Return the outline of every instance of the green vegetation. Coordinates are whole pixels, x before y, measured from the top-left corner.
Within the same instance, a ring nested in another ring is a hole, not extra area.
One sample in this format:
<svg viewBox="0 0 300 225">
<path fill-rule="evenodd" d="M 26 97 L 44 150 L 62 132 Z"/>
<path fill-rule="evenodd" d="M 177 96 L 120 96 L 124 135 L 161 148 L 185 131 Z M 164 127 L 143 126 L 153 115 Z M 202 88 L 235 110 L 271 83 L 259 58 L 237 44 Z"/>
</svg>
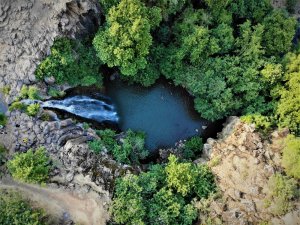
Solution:
<svg viewBox="0 0 300 225">
<path fill-rule="evenodd" d="M 11 90 L 10 86 L 6 86 L 8 85 L 5 86 L 0 88 L 0 92 L 4 95 L 9 95 L 10 90 Z"/>
<path fill-rule="evenodd" d="M 101 62 L 97 58 L 93 49 L 92 48 L 81 43 L 76 41 L 64 38 L 60 39 L 56 39 L 51 49 L 51 53 L 38 67 L 35 74 L 38 79 L 42 79 L 46 77 L 54 76 L 56 83 L 60 84 L 64 83 L 68 83 L 72 85 L 78 85 L 87 86 L 95 84 L 102 86 L 102 78 L 100 74 L 99 69 Z"/>
<path fill-rule="evenodd" d="M 50 87 L 48 91 L 48 95 L 50 95 L 52 97 L 64 97 L 66 93 L 64 91 L 60 91 L 52 87 Z"/>
<path fill-rule="evenodd" d="M 268 190 L 266 200 L 265 202 L 271 213 L 278 216 L 282 215 L 286 213 L 293 208 L 293 204 L 292 200 L 296 198 L 298 193 L 297 192 L 297 181 L 291 178 L 289 178 L 280 174 L 275 174 L 270 177 L 270 178 L 268 182 Z"/>
<path fill-rule="evenodd" d="M 0 111 L 0 126 L 5 126 L 7 122 L 7 118 L 4 113 L 1 113 Z"/>
<path fill-rule="evenodd" d="M 131 174 L 117 180 L 114 198 L 111 210 L 114 221 L 120 224 L 192 224 L 197 217 L 197 211 L 192 202 L 193 197 L 201 199 L 206 197 L 211 193 L 213 193 L 216 189 L 213 175 L 206 166 L 189 163 L 180 163 L 176 157 L 171 155 L 168 163 L 165 167 L 161 165 L 155 165 L 151 166 L 148 172 L 143 172 L 137 176 Z"/>
<path fill-rule="evenodd" d="M 27 200 L 23 199 L 19 193 L 5 190 L 0 190 L 0 224 L 5 225 L 31 225 L 35 225 L 39 224 L 40 225 L 47 224 L 47 219 L 46 215 L 44 211 L 40 209 L 34 209 Z"/>
<path fill-rule="evenodd" d="M 116 160 L 121 163 L 129 163 L 133 164 L 138 163 L 141 159 L 145 159 L 149 153 L 145 148 L 145 137 L 144 133 L 140 132 L 134 132 L 130 130 L 127 131 L 124 136 L 117 140 L 115 131 L 108 129 L 105 130 L 101 130 L 96 133 L 100 136 L 100 139 L 96 139 L 90 142 L 89 141 L 89 145 L 90 149 L 96 153 L 98 153 L 105 150 L 106 152 L 111 153 Z"/>
<path fill-rule="evenodd" d="M 255 124 L 256 129 L 262 133 L 264 134 L 268 134 L 272 129 L 273 123 L 272 119 L 266 116 L 263 116 L 259 114 L 249 114 L 251 115 L 246 115 L 241 117 L 241 120 L 244 122 L 251 124 Z"/>
<path fill-rule="evenodd" d="M 27 107 L 26 112 L 29 116 L 36 116 L 40 110 L 40 104 L 36 103 L 32 104 L 31 104 Z"/>
<path fill-rule="evenodd" d="M 191 138 L 184 143 L 184 146 L 182 150 L 182 157 L 186 159 L 193 159 L 202 152 L 203 146 L 202 138 L 199 137 L 199 136 L 195 136 Z"/>
<path fill-rule="evenodd" d="M 284 167 L 287 174 L 296 178 L 296 179 L 300 179 L 300 138 L 291 135 L 287 137 L 285 141 L 285 146 L 283 150 L 282 163 L 283 167 Z"/>
<path fill-rule="evenodd" d="M 300 61 L 300 54 L 296 53 L 288 53 L 284 59 L 285 73 L 283 79 L 285 82 L 284 86 L 275 87 L 273 92 L 275 96 L 279 94 L 280 98 L 276 110 L 276 114 L 278 119 L 278 123 L 279 127 L 288 127 L 295 135 L 300 135 L 300 69 L 299 65 Z"/>
<path fill-rule="evenodd" d="M 99 58 L 110 67 L 119 66 L 123 75 L 128 76 L 137 76 L 138 70 L 145 69 L 147 62 L 146 58 L 149 53 L 149 50 L 152 43 L 151 30 L 158 25 L 161 19 L 160 9 L 156 7 L 147 8 L 143 3 L 138 0 L 123 0 L 116 6 L 111 7 L 108 13 L 105 27 L 100 29 L 93 42 L 93 44 L 97 52 Z"/>
<path fill-rule="evenodd" d="M 20 91 L 19 99 L 24 99 L 37 100 L 41 99 L 40 96 L 38 88 L 34 86 L 29 86 L 23 85 Z"/>
<path fill-rule="evenodd" d="M 36 103 L 29 104 L 28 106 L 24 103 L 20 101 L 25 99 L 34 100 L 39 100 L 41 99 L 39 91 L 37 87 L 33 86 L 29 86 L 23 85 L 20 91 L 20 93 L 18 97 L 16 99 L 9 107 L 9 111 L 18 110 L 23 111 L 29 115 L 30 116 L 37 116 L 40 110 L 40 104 Z"/>
<path fill-rule="evenodd" d="M 10 160 L 7 164 L 7 166 L 14 179 L 25 182 L 32 183 L 39 183 L 39 184 L 43 183 L 47 181 L 49 175 L 50 165 L 49 166 L 50 159 L 47 155 L 45 149 L 41 147 L 35 150 L 31 149 L 30 149 L 25 153 L 18 153 L 14 155 L 13 159 Z"/>
</svg>

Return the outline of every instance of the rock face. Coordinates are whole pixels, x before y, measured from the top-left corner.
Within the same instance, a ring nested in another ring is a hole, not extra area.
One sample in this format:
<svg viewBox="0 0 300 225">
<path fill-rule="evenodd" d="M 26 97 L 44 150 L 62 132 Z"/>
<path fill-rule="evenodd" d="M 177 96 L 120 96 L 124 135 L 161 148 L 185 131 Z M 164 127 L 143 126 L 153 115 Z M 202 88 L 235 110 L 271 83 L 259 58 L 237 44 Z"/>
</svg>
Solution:
<svg viewBox="0 0 300 225">
<path fill-rule="evenodd" d="M 271 141 L 264 140 L 259 133 L 255 132 L 254 126 L 242 123 L 238 118 L 232 117 L 221 133 L 218 140 L 209 139 L 207 144 L 205 145 L 204 154 L 210 161 L 213 173 L 216 175 L 218 184 L 223 196 L 223 202 L 214 202 L 211 206 L 211 217 L 221 217 L 225 224 L 257 224 L 263 221 L 269 221 L 273 224 L 298 224 L 296 223 L 287 223 L 284 221 L 300 221 L 299 214 L 300 210 L 299 206 L 292 212 L 281 218 L 275 218 L 265 206 L 264 201 L 267 191 L 267 185 L 269 177 L 277 171 L 281 171 L 280 164 L 280 153 L 282 146 L 281 139 L 287 135 L 288 131 L 274 132 L 271 137 Z"/>
<path fill-rule="evenodd" d="M 46 0 L 18 0 L 14 1 L 8 0 L 0 0 L 0 87 L 9 86 L 11 90 L 8 96 L 6 96 L 6 101 L 11 102 L 13 98 L 17 95 L 23 84 L 31 84 L 36 82 L 34 73 L 38 64 L 44 57 L 50 53 L 50 48 L 55 38 L 60 35 L 65 34 L 72 36 L 70 37 L 81 36 L 94 30 L 96 26 L 100 24 L 100 19 L 99 6 L 97 0 L 91 0 L 87 1 L 83 0 L 54 0 L 50 1 Z"/>
</svg>

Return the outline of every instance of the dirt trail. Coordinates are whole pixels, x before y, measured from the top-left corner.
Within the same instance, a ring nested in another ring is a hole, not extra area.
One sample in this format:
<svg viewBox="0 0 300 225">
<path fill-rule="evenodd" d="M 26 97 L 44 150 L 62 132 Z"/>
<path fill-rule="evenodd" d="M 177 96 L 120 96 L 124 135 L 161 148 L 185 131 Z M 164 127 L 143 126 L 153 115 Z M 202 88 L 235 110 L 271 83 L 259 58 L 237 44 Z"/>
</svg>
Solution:
<svg viewBox="0 0 300 225">
<path fill-rule="evenodd" d="M 68 217 L 78 224 L 87 225 L 100 225 L 105 224 L 109 217 L 108 212 L 104 209 L 103 204 L 105 204 L 106 200 L 102 198 L 98 194 L 94 192 L 90 192 L 86 194 L 83 194 L 80 196 L 64 190 L 48 188 L 39 186 L 20 183 L 14 181 L 8 180 L 0 181 L 0 188 L 11 189 L 24 193 L 25 197 L 31 200 L 35 203 L 40 207 L 44 208 L 49 214 L 57 218 Z"/>
</svg>

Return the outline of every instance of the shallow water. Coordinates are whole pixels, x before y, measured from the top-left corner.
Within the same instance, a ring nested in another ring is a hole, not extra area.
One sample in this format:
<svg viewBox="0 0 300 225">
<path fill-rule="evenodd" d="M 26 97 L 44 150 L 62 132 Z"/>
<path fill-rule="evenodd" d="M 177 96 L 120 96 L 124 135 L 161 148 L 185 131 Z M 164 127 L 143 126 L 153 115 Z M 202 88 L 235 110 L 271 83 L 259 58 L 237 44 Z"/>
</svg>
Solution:
<svg viewBox="0 0 300 225">
<path fill-rule="evenodd" d="M 160 147 L 173 147 L 177 141 L 186 139 L 195 135 L 199 135 L 203 137 L 215 136 L 218 131 L 222 128 L 221 122 L 212 123 L 200 117 L 193 107 L 193 99 L 184 89 L 175 87 L 166 81 L 162 81 L 150 88 L 146 88 L 135 85 L 128 85 L 120 81 L 109 81 L 106 85 L 106 93 L 112 100 L 115 106 L 119 116 L 119 125 L 122 130 L 131 129 L 135 131 L 143 131 L 147 134 L 146 145 L 150 150 L 156 149 Z"/>
</svg>

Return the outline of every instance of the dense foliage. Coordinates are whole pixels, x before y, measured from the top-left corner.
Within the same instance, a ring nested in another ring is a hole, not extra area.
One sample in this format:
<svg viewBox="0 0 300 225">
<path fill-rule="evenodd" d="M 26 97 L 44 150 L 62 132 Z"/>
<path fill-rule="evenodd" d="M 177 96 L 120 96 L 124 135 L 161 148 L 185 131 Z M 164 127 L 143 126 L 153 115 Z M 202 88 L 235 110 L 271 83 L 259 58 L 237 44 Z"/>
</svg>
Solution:
<svg viewBox="0 0 300 225">
<path fill-rule="evenodd" d="M 291 178 L 289 178 L 280 174 L 275 174 L 270 177 L 267 187 L 268 185 L 267 195 L 265 201 L 266 207 L 268 207 L 271 213 L 278 216 L 283 215 L 291 209 L 293 208 L 293 204 L 292 200 L 296 198 L 297 196 L 297 181 Z"/>
<path fill-rule="evenodd" d="M 100 136 L 100 139 L 96 139 L 90 142 L 89 143 L 89 147 L 96 153 L 100 153 L 101 151 L 105 151 L 112 154 L 114 158 L 119 162 L 124 163 L 139 163 L 140 159 L 145 159 L 149 153 L 145 148 L 145 134 L 141 132 L 134 132 L 130 130 L 126 131 L 123 137 L 117 138 L 115 131 L 108 129 L 104 129 L 106 130 L 101 130 L 96 133 Z"/>
<path fill-rule="evenodd" d="M 47 224 L 46 221 L 46 216 L 43 210 L 37 209 L 33 209 L 29 203 L 29 202 L 23 199 L 20 194 L 19 194 L 15 192 L 9 192 L 5 190 L 0 190 L 0 224 L 3 225 L 40 225 Z"/>
<path fill-rule="evenodd" d="M 145 68 L 147 63 L 146 57 L 149 53 L 149 49 L 152 43 L 152 39 L 150 31 L 156 26 L 158 25 L 161 19 L 160 9 L 156 7 L 147 8 L 143 3 L 138 0 L 122 0 L 117 6 L 113 6 L 109 11 L 107 17 L 106 26 L 100 29 L 93 42 L 95 48 L 100 59 L 110 67 L 119 66 L 123 75 L 128 76 L 132 76 L 137 75 L 138 70 Z"/>
<path fill-rule="evenodd" d="M 100 3 L 106 7 L 106 25 L 100 28 L 93 42 L 100 59 L 110 67 L 118 67 L 123 78 L 147 86 L 153 84 L 160 74 L 184 87 L 195 96 L 195 107 L 202 117 L 211 120 L 219 119 L 229 115 L 238 114 L 249 115 L 254 121 L 263 122 L 260 128 L 267 130 L 277 124 L 279 116 L 280 126 L 288 126 L 292 125 L 291 129 L 297 129 L 297 120 L 293 119 L 299 110 L 292 110 L 297 104 L 292 104 L 299 86 L 299 80 L 284 75 L 287 71 L 283 68 L 281 57 L 291 49 L 296 26 L 296 20 L 283 10 L 273 9 L 270 0 L 240 0 L 236 1 L 206 0 L 199 3 L 182 0 L 178 1 L 124 0 L 116 1 L 101 0 Z M 277 103 L 281 95 L 281 99 L 277 109 Z M 289 5 L 295 4 L 289 0 Z M 283 88 L 287 90 L 285 94 Z"/>
<path fill-rule="evenodd" d="M 286 173 L 290 176 L 292 176 L 298 179 L 300 179 L 300 138 L 291 135 L 287 137 L 285 141 L 285 146 L 283 150 L 282 163 L 282 164 L 285 169 Z"/>
<path fill-rule="evenodd" d="M 64 38 L 60 38 L 55 40 L 51 49 L 51 53 L 46 59 L 41 62 L 36 71 L 36 77 L 39 79 L 52 76 L 55 78 L 56 83 L 60 84 L 64 83 L 68 83 L 72 85 L 78 85 L 87 86 L 95 84 L 102 86 L 102 77 L 99 71 L 99 68 L 101 64 L 97 57 L 96 57 L 94 49 L 81 43 L 80 42 Z"/>
<path fill-rule="evenodd" d="M 13 158 L 7 164 L 8 170 L 12 175 L 14 179 L 25 182 L 32 183 L 43 183 L 47 181 L 49 175 L 50 167 L 49 163 L 51 159 L 47 155 L 45 149 L 41 147 L 35 150 L 30 149 L 25 153 L 16 153 Z"/>
<path fill-rule="evenodd" d="M 148 172 L 144 172 L 138 175 L 131 174 L 117 180 L 112 208 L 111 209 L 114 221 L 120 224 L 192 224 L 197 217 L 197 211 L 192 202 L 192 198 L 204 198 L 215 191 L 216 187 L 214 182 L 214 178 L 208 167 L 201 165 L 196 165 L 192 163 L 180 162 L 174 155 L 170 155 L 167 166 L 157 165 L 153 165 Z"/>
<path fill-rule="evenodd" d="M 29 86 L 23 85 L 20 91 L 20 93 L 18 97 L 15 100 L 9 107 L 9 109 L 10 111 L 17 110 L 23 111 L 29 115 L 30 116 L 36 116 L 40 111 L 40 104 L 35 102 L 34 100 L 39 100 L 41 99 L 39 91 L 37 87 L 35 86 Z M 32 103 L 28 105 L 27 105 L 23 102 L 20 100 L 32 100 Z"/>
<path fill-rule="evenodd" d="M 1 126 L 5 126 L 7 122 L 7 118 L 5 114 L 0 112 L 0 124 Z"/>
</svg>

